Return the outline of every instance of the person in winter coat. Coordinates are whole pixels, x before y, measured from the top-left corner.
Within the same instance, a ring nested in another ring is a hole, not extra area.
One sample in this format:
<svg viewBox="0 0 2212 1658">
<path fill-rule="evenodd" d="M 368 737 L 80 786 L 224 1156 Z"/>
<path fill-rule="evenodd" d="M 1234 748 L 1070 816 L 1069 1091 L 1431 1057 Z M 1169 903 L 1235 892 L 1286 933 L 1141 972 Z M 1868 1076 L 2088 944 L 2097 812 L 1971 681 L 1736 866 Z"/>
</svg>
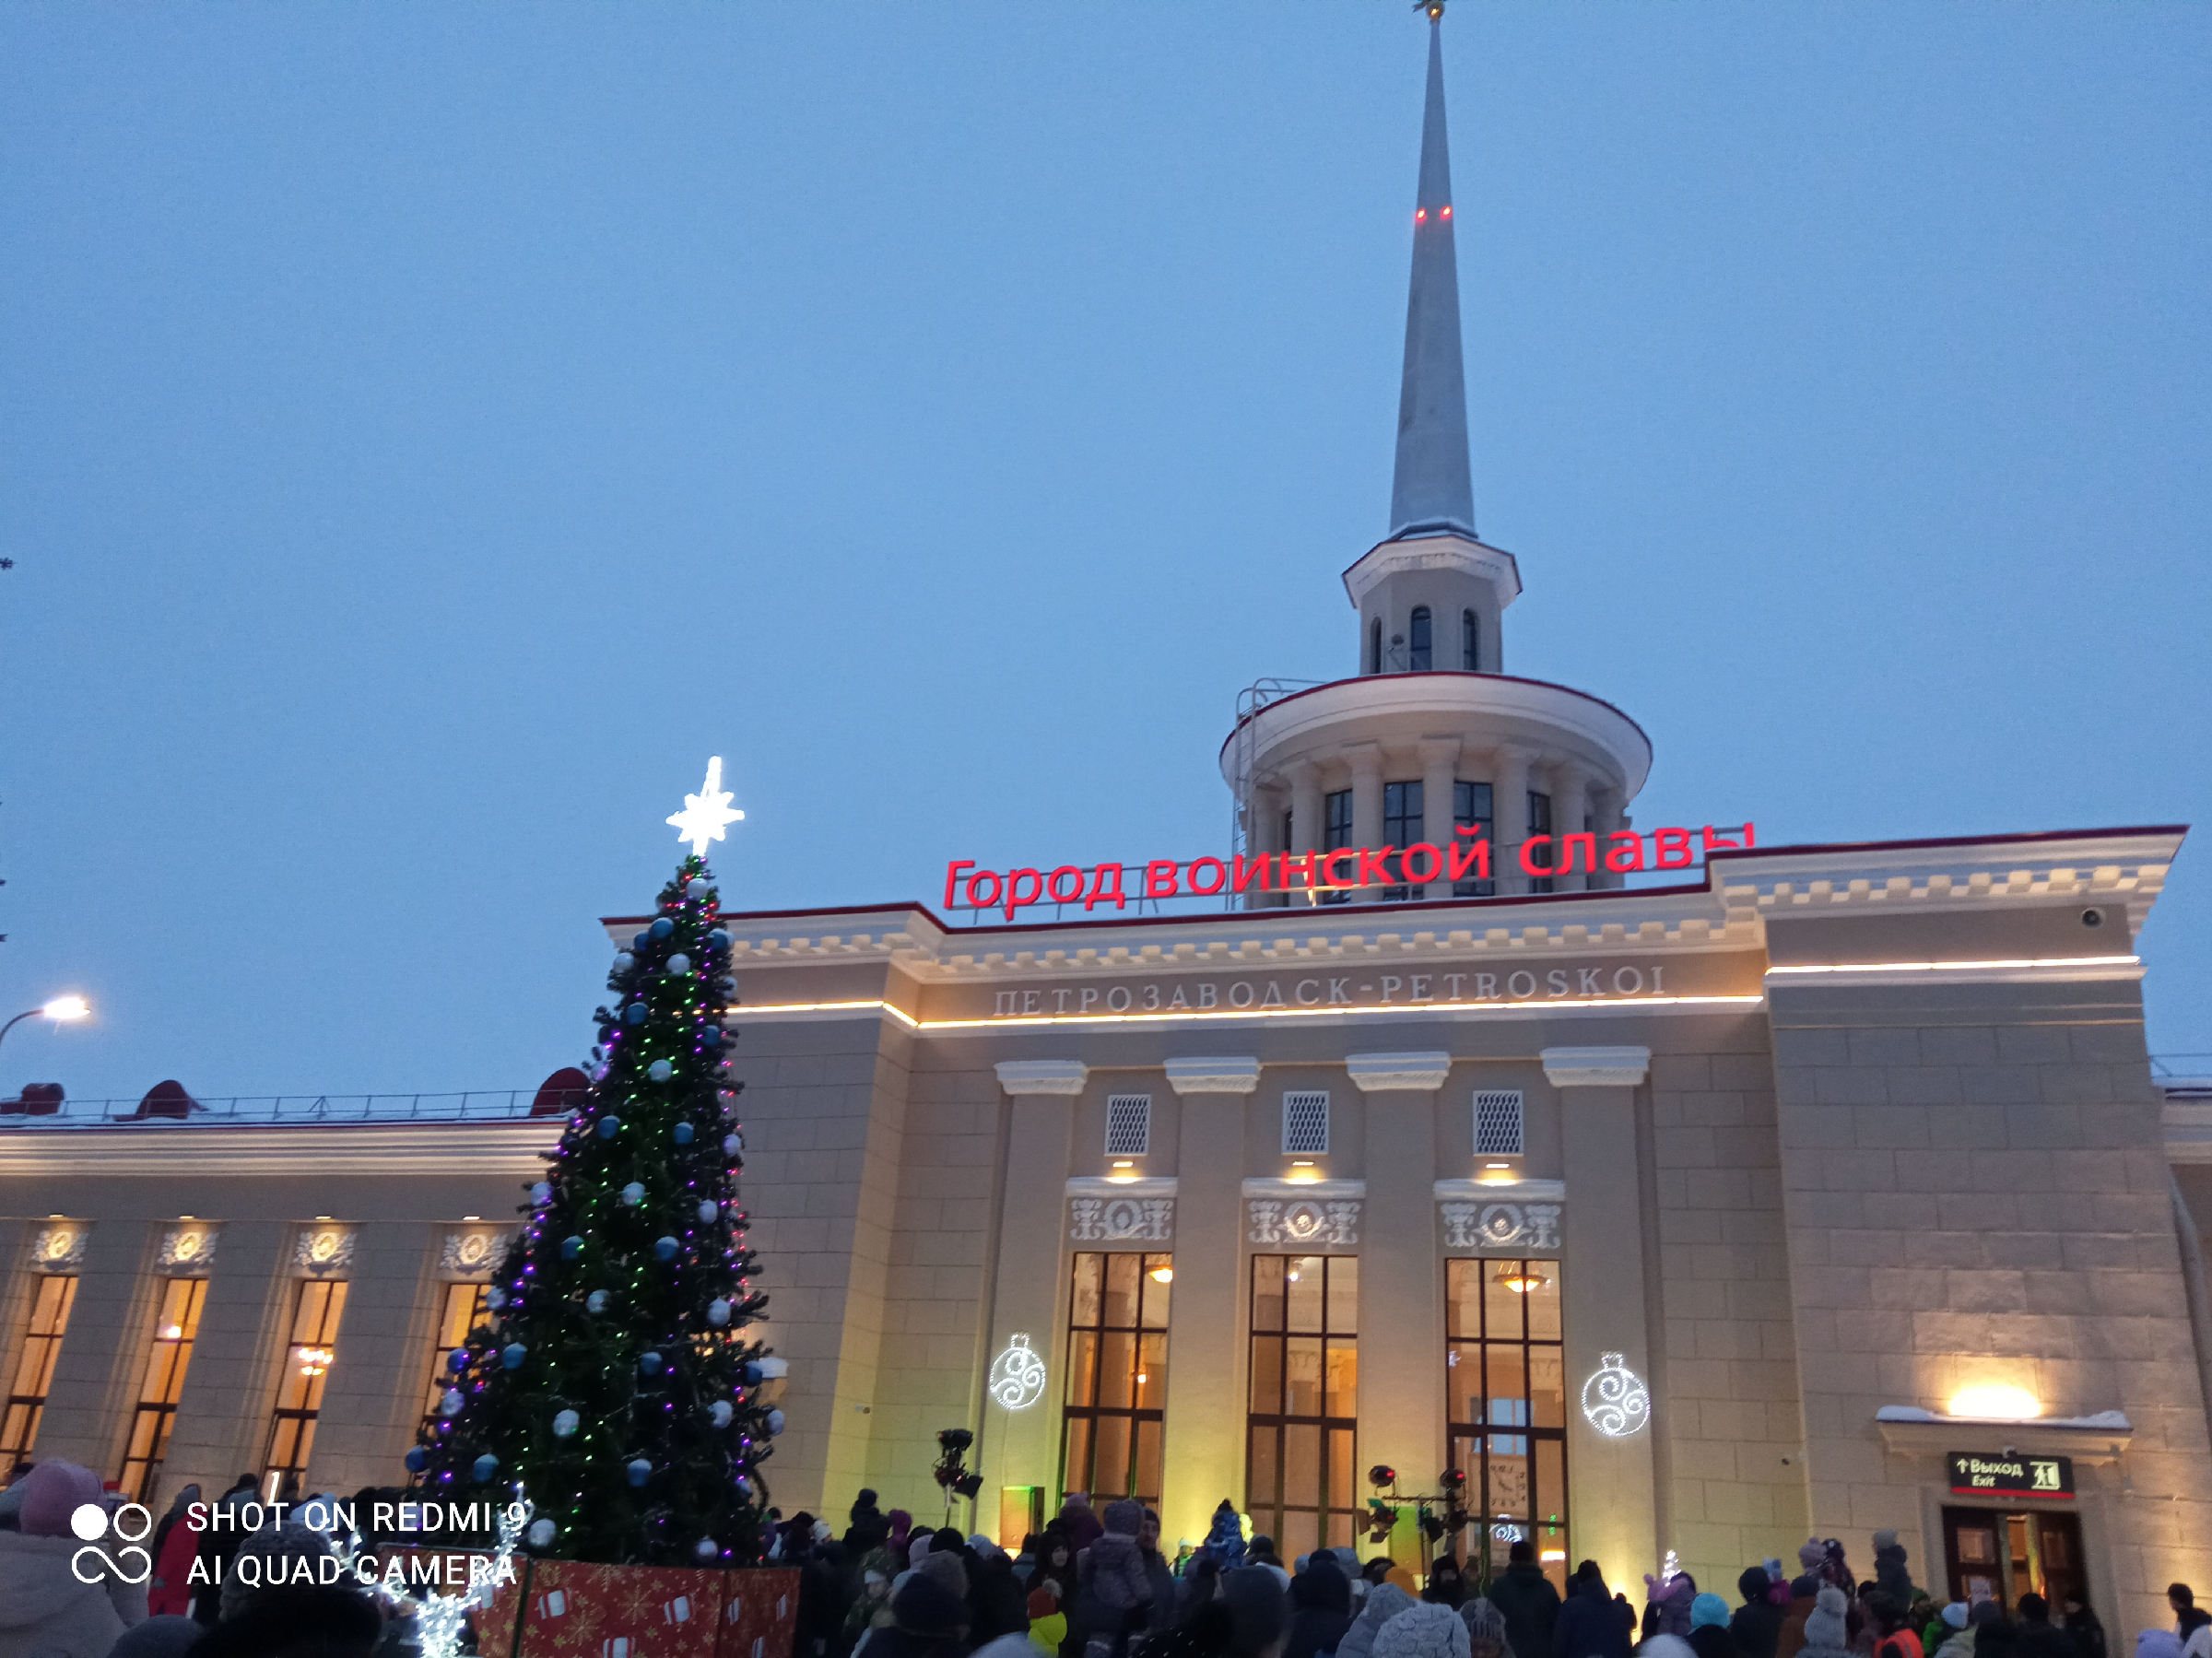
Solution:
<svg viewBox="0 0 2212 1658">
<path fill-rule="evenodd" d="M 849 1526 L 841 1540 L 852 1558 L 858 1558 L 885 1544 L 890 1535 L 891 1522 L 877 1507 L 877 1494 L 874 1489 L 862 1487 L 849 1511 Z"/>
<path fill-rule="evenodd" d="M 1141 1504 L 1124 1498 L 1108 1505 L 1100 1535 L 1077 1555 L 1078 1592 L 1076 1622 L 1082 1631 L 1088 1658 L 1115 1658 L 1125 1650 L 1127 1635 L 1143 1631 L 1148 1621 L 1153 1590 L 1136 1541 L 1145 1513 Z"/>
<path fill-rule="evenodd" d="M 1431 1564 L 1429 1582 L 1421 1596 L 1424 1601 L 1447 1606 L 1456 1611 L 1466 1597 L 1466 1585 L 1457 1560 L 1447 1555 L 1439 1558 Z"/>
<path fill-rule="evenodd" d="M 1776 1644 L 1784 1610 L 1771 1600 L 1772 1579 L 1762 1567 L 1751 1567 L 1740 1573 L 1737 1586 L 1742 1602 L 1730 1619 L 1730 1631 L 1745 1658 L 1776 1658 Z"/>
<path fill-rule="evenodd" d="M 1916 1594 L 1907 1567 L 1907 1553 L 1898 1541 L 1898 1533 L 1893 1529 L 1885 1528 L 1873 1533 L 1876 1583 L 1881 1592 L 1890 1595 L 1900 1608 L 1909 1607 Z"/>
<path fill-rule="evenodd" d="M 912 1529 L 912 1520 L 910 1512 L 900 1508 L 888 1511 L 888 1532 L 883 1546 L 896 1571 L 906 1570 L 908 1563 L 908 1553 Z"/>
<path fill-rule="evenodd" d="M 1724 1598 L 1716 1594 L 1706 1593 L 1696 1595 L 1691 1604 L 1688 1641 L 1699 1658 L 1743 1658 L 1730 1629 L 1730 1609 Z"/>
<path fill-rule="evenodd" d="M 895 1575 L 887 1548 L 881 1547 L 869 1551 L 861 1560 L 861 1585 L 846 1610 L 839 1644 L 841 1652 L 851 1654 L 870 1629 L 887 1626 L 891 1620 L 889 1606 L 891 1582 Z"/>
<path fill-rule="evenodd" d="M 1654 1611 L 1658 1627 L 1650 1633 L 1664 1633 L 1686 1640 L 1691 1627 L 1690 1607 L 1698 1593 L 1694 1579 L 1686 1572 L 1678 1572 L 1663 1584 L 1647 1573 L 1644 1579 L 1647 1592 L 1647 1623 Z"/>
<path fill-rule="evenodd" d="M 197 1555 L 198 1583 L 194 1586 L 191 1616 L 204 1626 L 213 1627 L 219 1617 L 219 1584 L 228 1580 L 229 1563 L 236 1552 L 242 1535 L 234 1519 L 238 1507 L 256 1501 L 257 1483 L 253 1475 L 242 1473 L 211 1507 L 211 1523 L 201 1532 Z M 220 1511 L 229 1517 L 229 1523 L 212 1523 L 212 1512 Z"/>
<path fill-rule="evenodd" d="M 1505 1617 L 1508 1642 L 1518 1658 L 1548 1658 L 1553 1650 L 1553 1633 L 1561 1605 L 1559 1593 L 1537 1565 L 1534 1542 L 1523 1539 L 1510 1545 L 1508 1567 L 1502 1574 L 1491 1582 L 1488 1597 Z"/>
<path fill-rule="evenodd" d="M 1230 1500 L 1224 1498 L 1214 1512 L 1208 1533 L 1201 1546 L 1200 1552 L 1210 1558 L 1222 1571 L 1233 1570 L 1244 1564 L 1246 1550 L 1240 1515 Z"/>
<path fill-rule="evenodd" d="M 1976 1658 L 2015 1658 L 2017 1652 L 2018 1630 L 2001 1605 L 1993 1600 L 1978 1604 L 1970 1615 L 1969 1625 L 1973 1636 L 1972 1651 Z"/>
<path fill-rule="evenodd" d="M 1028 1634 L 1030 1625 L 1025 1594 L 1014 1572 L 1011 1559 L 997 1546 L 980 1535 L 968 1539 L 971 1618 L 970 1640 L 979 1646 L 1006 1634 Z"/>
<path fill-rule="evenodd" d="M 866 1658 L 964 1658 L 968 1651 L 965 1601 L 934 1575 L 917 1570 L 908 1576 L 891 1595 L 891 1623 L 868 1634 L 865 1649 Z"/>
<path fill-rule="evenodd" d="M 1288 1644 L 1284 1658 L 1315 1658 L 1335 1652 L 1351 1624 L 1351 1600 L 1349 1584 L 1332 1554 L 1322 1553 L 1312 1558 L 1307 1570 L 1293 1578 L 1289 1593 L 1292 1610 Z"/>
<path fill-rule="evenodd" d="M 1336 1650 L 1338 1658 L 1371 1658 L 1371 1650 L 1377 1636 L 1383 1626 L 1420 1604 L 1396 1585 L 1386 1582 L 1371 1587 L 1364 1605 L 1341 1640 Z"/>
<path fill-rule="evenodd" d="M 1417 1603 L 1376 1631 L 1371 1658 L 1470 1658 L 1470 1640 L 1467 1628 L 1453 1608 L 1440 1605 Z"/>
<path fill-rule="evenodd" d="M 2070 1634 L 2052 1622 L 2048 1601 L 2041 1595 L 2030 1593 L 2020 1595 L 2018 1604 L 2018 1616 L 2017 1647 L 2019 1658 L 2081 1658 L 2079 1649 Z"/>
<path fill-rule="evenodd" d="M 1093 1511 L 1087 1494 L 1072 1493 L 1065 1499 L 1058 1518 L 1077 1555 L 1089 1546 L 1105 1529 L 1100 1518 Z"/>
<path fill-rule="evenodd" d="M 155 1567 L 148 1587 L 148 1616 L 180 1616 L 189 1611 L 192 1598 L 191 1568 L 197 1552 L 200 1523 L 190 1511 L 201 1500 L 201 1487 L 195 1483 L 184 1486 L 157 1528 L 150 1548 Z"/>
<path fill-rule="evenodd" d="M 1844 1591 L 1833 1584 L 1823 1583 L 1816 1596 L 1814 1608 L 1805 1620 L 1803 1630 L 1804 1644 L 1800 1651 L 1809 1658 L 1845 1658 L 1848 1649 L 1846 1622 L 1849 1602 Z"/>
<path fill-rule="evenodd" d="M 1040 1658 L 1056 1658 L 1067 1637 L 1067 1621 L 1052 1585 L 1048 1583 L 1030 1592 L 1027 1598 L 1026 1608 L 1029 1618 L 1029 1641 Z"/>
<path fill-rule="evenodd" d="M 2061 1596 L 2064 1628 L 2073 1637 L 2084 1658 L 2107 1658 L 2107 1640 L 2100 1622 L 2079 1591 L 2069 1591 Z"/>
<path fill-rule="evenodd" d="M 1602 1577 L 1594 1569 L 1582 1577 L 1560 1611 L 1555 1626 L 1551 1651 L 1552 1658 L 1630 1658 L 1630 1625 L 1624 1623 Z"/>
<path fill-rule="evenodd" d="M 1150 1587 L 1150 1606 L 1147 1628 L 1151 1632 L 1164 1631 L 1174 1623 L 1177 1608 L 1177 1588 L 1172 1570 L 1159 1546 L 1162 1528 L 1159 1513 L 1148 1509 L 1144 1511 L 1137 1535 L 1139 1556 Z"/>
<path fill-rule="evenodd" d="M 1074 1546 L 1056 1519 L 1040 1535 L 1036 1556 L 1036 1563 L 1030 1581 L 1030 1589 L 1052 1586 L 1064 1615 L 1072 1613 L 1077 1593 L 1077 1578 Z"/>
<path fill-rule="evenodd" d="M 61 1460 L 40 1463 L 22 1483 L 17 1531 L 0 1534 L 0 1658 L 103 1658 L 124 1631 L 147 1617 L 145 1584 L 132 1584 L 102 1567 L 99 1581 L 86 1583 L 72 1569 L 72 1559 L 85 1544 L 72 1530 L 71 1516 L 80 1505 L 101 1502 L 100 1479 L 88 1470 Z"/>
<path fill-rule="evenodd" d="M 1464 1601 L 1459 1609 L 1460 1617 L 1468 1629 L 1471 1658 L 1517 1658 L 1510 1640 L 1506 1617 L 1488 1597 L 1477 1596 Z"/>
<path fill-rule="evenodd" d="M 1798 1558 L 1806 1570 L 1789 1584 L 1789 1598 L 1783 1608 L 1776 1640 L 1775 1658 L 1795 1658 L 1806 1643 L 1805 1625 L 1816 1608 L 1818 1591 L 1825 1585 L 1818 1572 L 1824 1551 L 1817 1539 L 1799 1547 Z"/>
</svg>

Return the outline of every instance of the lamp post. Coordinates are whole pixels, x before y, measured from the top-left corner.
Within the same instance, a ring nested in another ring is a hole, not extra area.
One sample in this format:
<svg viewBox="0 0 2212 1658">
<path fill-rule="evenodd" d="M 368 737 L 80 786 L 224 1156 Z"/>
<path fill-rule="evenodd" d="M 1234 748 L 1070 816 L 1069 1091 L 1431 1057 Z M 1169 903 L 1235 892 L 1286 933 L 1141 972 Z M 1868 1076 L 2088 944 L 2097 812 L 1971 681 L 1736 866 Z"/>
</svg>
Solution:
<svg viewBox="0 0 2212 1658">
<path fill-rule="evenodd" d="M 0 1041 L 4 1041 L 6 1035 L 23 1020 L 35 1017 L 42 1017 L 56 1022 L 73 1022 L 88 1017 L 90 1008 L 83 997 L 72 994 L 56 997 L 37 1007 L 14 1017 L 0 1026 Z"/>
</svg>

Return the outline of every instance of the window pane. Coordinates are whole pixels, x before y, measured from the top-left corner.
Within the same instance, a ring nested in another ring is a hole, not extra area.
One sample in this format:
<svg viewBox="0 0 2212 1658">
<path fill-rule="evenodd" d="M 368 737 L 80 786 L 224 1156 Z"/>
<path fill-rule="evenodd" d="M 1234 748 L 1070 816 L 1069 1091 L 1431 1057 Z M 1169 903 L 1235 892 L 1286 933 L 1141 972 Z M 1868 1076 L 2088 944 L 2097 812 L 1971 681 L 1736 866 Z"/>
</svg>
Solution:
<svg viewBox="0 0 2212 1658">
<path fill-rule="evenodd" d="M 1539 1539 L 1543 1547 L 1559 1546 L 1546 1538 L 1546 1532 L 1556 1532 L 1565 1521 L 1566 1487 L 1563 1471 L 1564 1447 L 1562 1440 L 1546 1439 L 1535 1441 L 1535 1482 L 1532 1495 L 1534 1505 L 1531 1511 L 1540 1525 Z"/>
<path fill-rule="evenodd" d="M 1320 1334 L 1323 1329 L 1324 1264 L 1321 1256 L 1292 1258 L 1286 1275 L 1287 1326 L 1290 1331 Z"/>
<path fill-rule="evenodd" d="M 1532 1261 L 1526 1264 L 1530 1270 L 1543 1278 L 1544 1282 L 1528 1292 L 1524 1298 L 1530 1335 L 1534 1339 L 1558 1341 L 1561 1339 L 1560 1295 L 1559 1280 L 1559 1264 L 1555 1261 Z"/>
<path fill-rule="evenodd" d="M 1094 1421 L 1095 1445 L 1091 1491 L 1094 1497 L 1102 1494 L 1110 1498 L 1128 1495 L 1131 1419 L 1122 1416 L 1101 1416 Z"/>
<path fill-rule="evenodd" d="M 1447 1337 L 1479 1336 L 1480 1261 L 1453 1258 L 1447 1262 Z"/>
<path fill-rule="evenodd" d="M 1524 1329 L 1524 1307 L 1525 1292 L 1517 1292 L 1500 1280 L 1500 1276 L 1518 1276 L 1523 1269 L 1521 1263 L 1483 1262 L 1485 1291 L 1485 1336 L 1491 1341 L 1522 1339 Z"/>
<path fill-rule="evenodd" d="M 1529 1384 L 1533 1423 L 1538 1427 L 1562 1428 L 1567 1424 L 1562 1350 L 1556 1346 L 1533 1346 L 1529 1351 Z"/>
<path fill-rule="evenodd" d="M 1072 1405 L 1087 1405 L 1094 1404 L 1099 1336 L 1095 1332 L 1078 1330 L 1071 1333 L 1069 1363 L 1067 1369 L 1067 1403 Z"/>
<path fill-rule="evenodd" d="M 1516 1345 L 1510 1346 L 1492 1343 L 1488 1348 L 1488 1421 L 1495 1425 L 1525 1426 L 1529 1421 L 1524 1349 Z"/>
<path fill-rule="evenodd" d="M 1320 1507 L 1322 1489 L 1321 1440 L 1322 1430 L 1318 1426 L 1291 1424 L 1284 1428 L 1284 1500 L 1287 1507 Z"/>
<path fill-rule="evenodd" d="M 1140 1277 L 1141 1255 L 1126 1252 L 1115 1252 L 1106 1256 L 1105 1288 L 1102 1323 L 1107 1327 L 1135 1328 L 1137 1322 L 1137 1287 Z"/>
<path fill-rule="evenodd" d="M 1128 1409 L 1133 1404 L 1131 1393 L 1134 1379 L 1135 1337 L 1131 1333 L 1109 1331 L 1100 1335 L 1100 1356 L 1097 1404 L 1108 1409 Z"/>
<path fill-rule="evenodd" d="M 1136 1463 L 1134 1493 L 1150 1504 L 1158 1504 L 1162 1487 L 1162 1451 L 1163 1428 L 1160 1422 L 1141 1420 L 1136 1423 Z"/>
<path fill-rule="evenodd" d="M 1253 1261 L 1253 1332 L 1278 1332 L 1283 1329 L 1285 1258 L 1277 1256 L 1255 1256 Z"/>
<path fill-rule="evenodd" d="M 1355 1488 L 1354 1432 L 1349 1429 L 1333 1429 L 1327 1432 L 1328 1456 L 1327 1475 L 1329 1501 L 1333 1506 L 1343 1507 L 1350 1502 Z"/>
<path fill-rule="evenodd" d="M 1135 1404 L 1140 1409 L 1163 1410 L 1167 1382 L 1167 1336 L 1163 1334 L 1144 1334 L 1138 1339 L 1138 1363 Z"/>
<path fill-rule="evenodd" d="M 1286 1511 L 1281 1515 L 1277 1543 L 1278 1555 L 1286 1561 L 1294 1561 L 1299 1555 L 1311 1553 L 1317 1546 L 1319 1535 L 1319 1515 L 1311 1511 Z"/>
<path fill-rule="evenodd" d="M 1099 1253 L 1087 1252 L 1075 1254 L 1071 1322 L 1074 1325 L 1095 1325 L 1100 1323 L 1100 1300 L 1104 1256 Z"/>
<path fill-rule="evenodd" d="M 1359 1257 L 1347 1255 L 1329 1258 L 1327 1265 L 1328 1301 L 1326 1329 L 1333 1335 L 1355 1335 L 1359 1330 L 1358 1311 Z"/>
<path fill-rule="evenodd" d="M 1326 1416 L 1344 1417 L 1356 1417 L 1358 1412 L 1358 1360 L 1356 1338 L 1335 1337 L 1328 1339 L 1325 1356 Z"/>
<path fill-rule="evenodd" d="M 1279 1429 L 1272 1426 L 1255 1426 L 1249 1429 L 1248 1502 L 1253 1509 L 1273 1508 L 1277 1499 L 1279 1471 L 1278 1450 Z"/>
<path fill-rule="evenodd" d="M 1088 1491 L 1091 1487 L 1091 1420 L 1087 1417 L 1070 1417 L 1066 1420 L 1065 1491 Z"/>
<path fill-rule="evenodd" d="M 1322 1340 L 1317 1337 L 1290 1337 L 1287 1340 L 1285 1414 L 1292 1416 L 1317 1417 L 1322 1416 Z"/>
<path fill-rule="evenodd" d="M 1144 1255 L 1142 1262 L 1145 1277 L 1141 1286 L 1143 1328 L 1164 1331 L 1168 1324 L 1171 1288 L 1172 1256 L 1166 1254 Z"/>
</svg>

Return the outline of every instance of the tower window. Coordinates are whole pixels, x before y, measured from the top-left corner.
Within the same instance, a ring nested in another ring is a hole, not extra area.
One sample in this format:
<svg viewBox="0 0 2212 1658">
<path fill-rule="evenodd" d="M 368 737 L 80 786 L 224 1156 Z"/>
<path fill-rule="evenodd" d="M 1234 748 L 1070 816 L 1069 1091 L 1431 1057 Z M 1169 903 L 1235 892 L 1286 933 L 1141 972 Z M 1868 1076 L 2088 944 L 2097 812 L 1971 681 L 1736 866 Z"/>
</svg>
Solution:
<svg viewBox="0 0 2212 1658">
<path fill-rule="evenodd" d="M 1383 839 L 1386 845 L 1399 850 L 1423 841 L 1424 805 L 1424 786 L 1420 781 L 1385 783 L 1383 794 Z M 1385 900 L 1404 900 L 1413 895 L 1413 888 L 1406 884 L 1383 888 L 1382 895 Z"/>
<path fill-rule="evenodd" d="M 1528 833 L 1530 838 L 1550 835 L 1553 831 L 1551 800 L 1548 794 L 1532 791 L 1526 796 Z M 1532 879 L 1531 888 L 1532 892 L 1547 893 L 1554 891 L 1554 878 L 1547 876 Z"/>
<path fill-rule="evenodd" d="M 1492 784 L 1479 782 L 1458 782 L 1454 783 L 1453 829 L 1470 829 L 1493 842 L 1492 857 L 1498 856 L 1493 829 Z M 1495 881 L 1472 878 L 1454 882 L 1453 888 L 1453 897 L 1489 897 L 1495 893 Z M 1454 839 L 1468 840 L 1473 837 L 1458 837 Z"/>
<path fill-rule="evenodd" d="M 1462 613 L 1462 652 L 1464 671 L 1479 672 L 1479 631 L 1476 613 L 1470 608 Z"/>
<path fill-rule="evenodd" d="M 1432 666 L 1432 633 L 1430 610 L 1425 606 L 1416 607 L 1411 614 L 1408 631 L 1409 647 L 1408 666 L 1410 671 L 1428 672 Z"/>
<path fill-rule="evenodd" d="M 1371 622 L 1369 636 L 1368 665 L 1366 671 L 1371 674 L 1379 674 L 1382 670 L 1382 642 L 1381 619 L 1377 617 Z"/>
<path fill-rule="evenodd" d="M 1324 817 L 1322 850 L 1328 853 L 1352 846 L 1353 794 L 1349 789 L 1329 793 L 1324 798 Z M 1324 893 L 1321 901 L 1324 903 L 1348 903 L 1351 896 L 1347 892 L 1332 891 Z"/>
</svg>

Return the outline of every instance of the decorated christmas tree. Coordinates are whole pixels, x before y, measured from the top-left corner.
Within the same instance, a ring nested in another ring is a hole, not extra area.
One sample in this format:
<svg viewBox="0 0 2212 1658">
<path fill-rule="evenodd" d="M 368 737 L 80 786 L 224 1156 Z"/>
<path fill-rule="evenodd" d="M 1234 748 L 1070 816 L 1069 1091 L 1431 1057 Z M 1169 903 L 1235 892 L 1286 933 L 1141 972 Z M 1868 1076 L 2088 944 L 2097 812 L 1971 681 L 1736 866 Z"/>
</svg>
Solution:
<svg viewBox="0 0 2212 1658">
<path fill-rule="evenodd" d="M 593 1086 L 567 1123 L 488 1294 L 490 1319 L 448 1357 L 452 1373 L 436 1418 L 406 1458 L 426 1498 L 451 1502 L 529 1500 L 535 1511 L 524 1540 L 535 1555 L 612 1564 L 730 1564 L 755 1561 L 763 1553 L 766 1493 L 758 1471 L 782 1417 L 760 1403 L 761 1382 L 783 1370 L 745 1330 L 766 1303 L 753 1288 L 737 1183 L 743 1145 L 722 1018 L 736 990 L 704 848 L 734 819 L 713 760 L 704 791 L 671 819 L 694 848 L 661 893 L 653 919 L 616 954 L 593 1057 Z"/>
</svg>

